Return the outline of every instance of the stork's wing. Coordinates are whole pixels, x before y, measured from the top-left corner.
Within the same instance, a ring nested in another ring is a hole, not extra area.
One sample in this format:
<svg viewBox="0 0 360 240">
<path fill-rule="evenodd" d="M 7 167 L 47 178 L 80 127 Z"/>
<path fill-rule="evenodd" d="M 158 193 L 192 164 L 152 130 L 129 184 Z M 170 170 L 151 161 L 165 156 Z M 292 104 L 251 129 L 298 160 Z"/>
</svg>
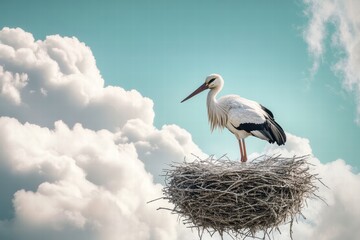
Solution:
<svg viewBox="0 0 360 240">
<path fill-rule="evenodd" d="M 264 129 L 264 124 L 266 120 L 263 114 L 259 114 L 258 112 L 253 109 L 239 107 L 237 108 L 232 108 L 230 109 L 228 114 L 229 120 L 232 126 L 238 130 L 243 130 L 255 136 L 265 140 L 269 140 L 269 136 L 267 136 L 266 132 L 262 132 L 263 127 Z"/>
<path fill-rule="evenodd" d="M 229 110 L 228 115 L 228 119 L 232 126 L 238 130 L 243 130 L 261 139 L 267 140 L 268 142 L 272 143 L 276 142 L 279 146 L 280 145 L 284 144 L 286 140 L 286 136 L 282 128 L 274 121 L 272 113 L 268 109 L 264 110 L 264 107 L 254 102 L 249 102 L 252 104 L 245 104 L 233 105 Z"/>
<path fill-rule="evenodd" d="M 240 125 L 249 124 L 262 124 L 264 123 L 266 119 L 265 119 L 264 115 L 255 110 L 250 108 L 236 107 L 234 108 L 229 109 L 228 116 L 230 123 L 236 128 L 240 126 Z"/>
</svg>

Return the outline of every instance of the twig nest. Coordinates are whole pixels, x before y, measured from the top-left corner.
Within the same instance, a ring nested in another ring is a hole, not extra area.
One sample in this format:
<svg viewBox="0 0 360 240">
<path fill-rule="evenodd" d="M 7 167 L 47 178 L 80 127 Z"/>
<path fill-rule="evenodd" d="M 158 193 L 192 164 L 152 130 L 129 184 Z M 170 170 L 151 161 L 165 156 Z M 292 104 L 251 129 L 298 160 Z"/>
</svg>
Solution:
<svg viewBox="0 0 360 240">
<path fill-rule="evenodd" d="M 174 208 L 169 210 L 180 215 L 187 226 L 197 228 L 200 234 L 205 230 L 211 234 L 218 232 L 221 236 L 226 233 L 236 238 L 242 238 L 254 235 L 261 232 L 270 238 L 269 233 L 274 229 L 278 229 L 279 225 L 290 222 L 290 234 L 293 220 L 301 211 L 307 198 L 316 196 L 315 193 L 318 188 L 315 183 L 319 180 L 315 174 L 311 174 L 305 156 L 289 158 L 266 156 L 244 164 L 238 161 L 209 159 L 204 160 L 198 159 L 192 162 L 188 162 L 172 165 L 170 169 L 165 170 L 165 181 L 166 185 L 163 191 L 166 200 L 174 204 Z"/>
</svg>

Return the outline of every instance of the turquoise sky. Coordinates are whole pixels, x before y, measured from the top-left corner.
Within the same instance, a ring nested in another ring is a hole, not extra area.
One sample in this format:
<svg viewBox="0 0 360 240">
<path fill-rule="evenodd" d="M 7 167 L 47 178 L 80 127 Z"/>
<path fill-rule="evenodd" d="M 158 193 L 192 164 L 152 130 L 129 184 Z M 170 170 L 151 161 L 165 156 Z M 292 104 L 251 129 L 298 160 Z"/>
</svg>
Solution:
<svg viewBox="0 0 360 240">
<path fill-rule="evenodd" d="M 226 131 L 211 134 L 208 126 L 205 103 L 206 97 L 205 93 L 181 105 L 180 101 L 200 85 L 209 73 L 219 73 L 224 77 L 225 86 L 221 94 L 233 93 L 258 101 L 272 110 L 277 120 L 287 132 L 309 139 L 314 153 L 323 163 L 342 157 L 358 171 L 360 164 L 357 158 L 360 154 L 360 127 L 355 124 L 355 106 L 354 97 L 342 89 L 339 78 L 331 71 L 331 67 L 337 60 L 338 53 L 329 48 L 314 79 L 309 78 L 312 61 L 307 52 L 307 46 L 302 37 L 303 30 L 308 20 L 304 14 L 305 7 L 301 1 L 234 1 L 168 1 L 96 1 L 92 0 L 70 1 L 14 1 L 1 1 L 0 27 L 19 27 L 33 34 L 36 39 L 44 39 L 47 35 L 58 34 L 65 36 L 75 36 L 91 48 L 107 85 L 118 85 L 128 90 L 135 89 L 153 100 L 155 105 L 155 126 L 160 127 L 164 124 L 176 124 L 188 130 L 192 135 L 194 140 L 205 153 L 220 155 L 227 153 L 230 158 L 239 158 L 238 147 L 235 137 Z M 251 138 L 247 139 L 248 152 L 261 151 L 266 142 Z"/>
</svg>

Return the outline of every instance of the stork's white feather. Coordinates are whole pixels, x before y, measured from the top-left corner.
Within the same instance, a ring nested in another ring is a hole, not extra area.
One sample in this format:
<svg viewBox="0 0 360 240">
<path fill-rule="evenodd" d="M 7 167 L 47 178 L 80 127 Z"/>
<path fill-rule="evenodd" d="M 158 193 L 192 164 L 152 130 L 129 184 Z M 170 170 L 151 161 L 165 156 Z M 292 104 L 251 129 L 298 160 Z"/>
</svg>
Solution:
<svg viewBox="0 0 360 240">
<path fill-rule="evenodd" d="M 221 105 L 227 109 L 228 119 L 233 125 L 238 126 L 243 123 L 251 123 L 260 124 L 265 122 L 265 112 L 261 108 L 261 107 L 257 102 L 253 101 L 240 97 L 236 95 L 226 95 L 228 96 L 221 97 L 218 101 L 219 105 Z"/>
</svg>

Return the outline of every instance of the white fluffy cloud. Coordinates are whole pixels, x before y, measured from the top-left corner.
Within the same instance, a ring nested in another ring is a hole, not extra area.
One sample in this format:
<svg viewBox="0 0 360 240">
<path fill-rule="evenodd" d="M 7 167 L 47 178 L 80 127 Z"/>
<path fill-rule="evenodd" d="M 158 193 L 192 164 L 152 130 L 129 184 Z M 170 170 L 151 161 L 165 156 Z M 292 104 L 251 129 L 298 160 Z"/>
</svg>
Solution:
<svg viewBox="0 0 360 240">
<path fill-rule="evenodd" d="M 335 0 L 303 0 L 307 5 L 306 13 L 309 17 L 309 22 L 304 35 L 305 41 L 307 42 L 309 51 L 314 58 L 314 62 L 312 70 L 312 75 L 316 72 L 321 61 L 321 59 L 325 51 L 325 38 L 331 37 L 333 47 L 340 49 L 341 53 L 337 63 L 333 66 L 333 70 L 342 78 L 343 86 L 349 91 L 355 93 L 357 104 L 357 117 L 356 121 L 360 124 L 360 37 L 360 16 L 358 12 L 360 8 L 360 2 L 357 0 L 345 0 L 341 1 Z M 330 25 L 334 26 L 334 31 L 331 36 L 328 29 Z"/>
<path fill-rule="evenodd" d="M 16 118 L 23 122 L 28 121 L 43 126 L 51 127 L 55 121 L 61 120 L 70 125 L 80 122 L 86 127 L 97 130 L 102 129 L 114 130 L 124 125 L 128 119 L 138 118 L 148 124 L 152 124 L 154 116 L 152 100 L 141 96 L 136 90 L 126 91 L 119 87 L 109 86 L 104 88 L 104 82 L 96 66 L 95 58 L 89 48 L 74 37 L 49 36 L 43 41 L 35 41 L 31 34 L 18 28 L 14 29 L 5 28 L 0 31 L 0 114 Z"/>
<path fill-rule="evenodd" d="M 159 182 L 160 166 L 167 162 L 183 160 L 184 156 L 193 153 L 202 155 L 201 150 L 192 142 L 191 135 L 184 130 L 176 126 L 165 126 L 159 130 L 153 126 L 154 113 L 152 100 L 144 97 L 135 90 L 127 91 L 119 87 L 109 86 L 105 87 L 104 82 L 97 68 L 94 56 L 89 48 L 75 38 L 61 37 L 57 35 L 48 37 L 43 41 L 35 41 L 32 35 L 19 28 L 14 29 L 4 28 L 0 32 L 0 115 L 14 117 L 23 123 L 28 122 L 47 127 L 52 127 L 55 121 L 60 120 L 72 127 L 75 123 L 81 123 L 84 127 L 95 130 L 106 129 L 112 131 L 118 131 L 122 129 L 118 134 L 121 138 L 120 143 L 136 142 L 135 146 L 141 160 L 153 162 L 146 165 Z"/>
<path fill-rule="evenodd" d="M 186 155 L 187 158 L 192 157 L 189 153 L 204 157 L 204 155 L 195 143 L 193 143 L 190 133 L 176 125 L 165 125 L 159 130 L 152 126 L 146 124 L 138 119 L 134 119 L 127 122 L 119 133 L 119 141 L 126 143 L 134 143 L 140 158 L 145 164 L 146 169 L 154 175 L 156 182 L 162 182 L 163 180 L 162 173 L 163 175 L 162 169 L 167 167 L 167 164 L 171 163 L 173 160 L 182 161 Z"/>
<path fill-rule="evenodd" d="M 146 171 L 143 163 L 138 158 L 135 146 L 131 143 L 121 144 L 115 144 L 116 134 L 106 130 L 95 131 L 83 128 L 79 123 L 71 129 L 61 121 L 56 122 L 54 129 L 43 128 L 33 124 L 23 124 L 12 118 L 0 117 L 0 141 L 1 145 L 0 164 L 2 171 L 8 174 L 1 176 L 1 188 L 11 185 L 13 181 L 20 181 L 21 188 L 17 189 L 13 187 L 13 196 L 12 201 L 14 212 L 14 218 L 9 222 L 4 220 L 0 224 L 0 239 L 9 234 L 16 239 L 38 239 L 39 235 L 46 233 L 48 239 L 64 239 L 70 232 L 81 239 L 120 239 L 153 239 L 178 239 L 178 235 L 182 230 L 175 217 L 166 212 L 155 211 L 159 205 L 168 206 L 164 201 L 148 205 L 146 202 L 161 196 L 161 185 L 153 183 L 151 174 Z M 11 202 L 1 201 L 2 208 L 11 207 Z"/>
<path fill-rule="evenodd" d="M 0 32 L 0 184 L 2 199 L 0 203 L 0 239 L 36 239 L 45 234 L 51 239 L 120 239 L 157 239 L 177 239 L 188 238 L 190 233 L 178 224 L 176 217 L 164 212 L 155 211 L 159 205 L 166 206 L 165 202 L 148 205 L 145 202 L 161 196 L 161 185 L 154 183 L 154 176 L 158 183 L 163 179 L 158 176 L 163 165 L 172 161 L 182 161 L 184 157 L 193 153 L 201 155 L 201 150 L 192 142 L 191 135 L 176 125 L 168 125 L 158 129 L 153 126 L 154 113 L 152 101 L 134 90 L 126 91 L 119 87 L 105 86 L 90 49 L 75 38 L 49 36 L 43 41 L 35 41 L 32 35 L 20 29 L 3 28 Z"/>
<path fill-rule="evenodd" d="M 310 154 L 310 163 L 314 165 L 313 168 L 314 173 L 318 173 L 320 177 L 327 187 L 319 184 L 320 189 L 318 194 L 325 199 L 327 204 L 319 200 L 310 200 L 303 213 L 307 219 L 305 220 L 300 217 L 299 222 L 294 224 L 294 239 L 323 240 L 336 240 L 349 239 L 356 240 L 360 235 L 360 204 L 360 174 L 356 174 L 352 172 L 351 166 L 347 165 L 344 161 L 340 159 L 323 165 L 316 157 L 312 156 L 312 150 L 308 139 L 297 137 L 288 133 L 288 144 L 282 147 L 268 146 L 265 150 L 265 154 L 281 154 L 285 156 L 291 157 L 295 155 L 300 156 Z M 288 225 L 281 228 L 283 235 L 276 235 L 280 239 L 289 239 L 288 230 Z"/>
</svg>

